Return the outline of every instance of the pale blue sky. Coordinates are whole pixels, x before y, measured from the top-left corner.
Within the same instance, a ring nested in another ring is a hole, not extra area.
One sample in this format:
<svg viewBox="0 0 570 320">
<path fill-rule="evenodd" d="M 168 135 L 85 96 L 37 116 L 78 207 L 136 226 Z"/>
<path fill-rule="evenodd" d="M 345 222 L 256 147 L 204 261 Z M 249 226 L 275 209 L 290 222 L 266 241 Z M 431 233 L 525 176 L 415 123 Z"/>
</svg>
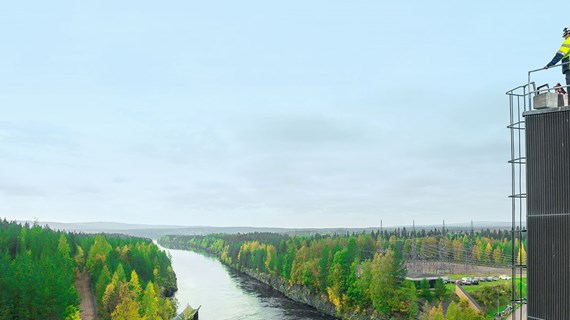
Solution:
<svg viewBox="0 0 570 320">
<path fill-rule="evenodd" d="M 447 223 L 470 221 L 506 221 L 510 219 L 510 169 L 506 162 L 509 155 L 507 90 L 526 81 L 526 71 L 546 65 L 559 48 L 562 27 L 570 23 L 565 10 L 547 10 L 534 1 L 457 2 L 449 1 L 289 1 L 13 1 L 0 4 L 0 216 L 10 219 L 34 219 L 65 222 L 104 221 L 213 226 L 356 227 L 383 225 Z M 552 70 L 543 78 L 550 83 L 563 80 L 558 70 Z"/>
</svg>

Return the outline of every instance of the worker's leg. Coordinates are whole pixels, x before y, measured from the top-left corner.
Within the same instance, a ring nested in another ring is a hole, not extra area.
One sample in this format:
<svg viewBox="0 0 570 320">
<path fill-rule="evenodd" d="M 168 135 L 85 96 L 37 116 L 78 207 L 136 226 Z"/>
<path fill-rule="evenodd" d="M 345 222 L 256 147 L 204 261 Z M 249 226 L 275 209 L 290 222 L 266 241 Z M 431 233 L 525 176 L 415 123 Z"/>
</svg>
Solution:
<svg viewBox="0 0 570 320">
<path fill-rule="evenodd" d="M 567 94 L 567 100 L 569 100 L 569 101 L 566 101 L 566 105 L 568 106 L 570 102 L 570 74 L 570 70 L 568 70 L 565 74 L 566 86 L 565 90 Z"/>
</svg>

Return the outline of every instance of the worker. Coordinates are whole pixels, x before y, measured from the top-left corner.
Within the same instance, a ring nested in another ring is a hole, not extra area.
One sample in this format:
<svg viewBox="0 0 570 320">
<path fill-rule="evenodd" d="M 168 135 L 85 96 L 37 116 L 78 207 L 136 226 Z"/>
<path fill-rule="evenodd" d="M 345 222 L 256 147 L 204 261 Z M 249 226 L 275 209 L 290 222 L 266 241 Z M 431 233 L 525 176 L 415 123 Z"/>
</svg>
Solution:
<svg viewBox="0 0 570 320">
<path fill-rule="evenodd" d="M 563 28 L 563 36 L 564 40 L 559 50 L 551 61 L 543 68 L 547 69 L 553 66 L 561 60 L 563 64 L 562 67 L 562 71 L 565 76 L 567 92 L 570 91 L 570 68 L 569 64 L 570 60 L 570 27 Z"/>
</svg>

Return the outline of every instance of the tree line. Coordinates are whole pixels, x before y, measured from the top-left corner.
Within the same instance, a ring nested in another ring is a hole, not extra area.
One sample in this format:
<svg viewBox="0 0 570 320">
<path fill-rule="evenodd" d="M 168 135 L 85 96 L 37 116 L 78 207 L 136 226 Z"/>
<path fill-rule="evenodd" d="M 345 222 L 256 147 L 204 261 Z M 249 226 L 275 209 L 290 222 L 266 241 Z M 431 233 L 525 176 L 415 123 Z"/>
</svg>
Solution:
<svg viewBox="0 0 570 320">
<path fill-rule="evenodd" d="M 487 249 L 488 245 L 503 249 L 503 240 L 488 238 L 476 233 L 470 240 L 466 240 L 465 235 L 437 233 L 421 238 L 414 238 L 393 233 L 375 232 L 368 234 L 293 236 L 272 233 L 220 234 L 201 236 L 165 236 L 158 241 L 163 245 L 172 248 L 205 251 L 215 255 L 223 262 L 236 268 L 280 278 L 292 285 L 301 285 L 334 305 L 338 316 L 360 313 L 381 318 L 412 319 L 419 315 L 418 305 L 426 300 L 412 282 L 405 280 L 406 272 L 404 258 L 414 250 L 419 254 L 440 242 L 461 243 L 464 248 L 468 246 Z M 477 315 L 470 316 L 468 308 L 457 305 L 457 313 L 465 312 L 465 319 L 479 319 Z M 437 297 L 440 301 L 445 297 L 444 293 Z"/>
<path fill-rule="evenodd" d="M 170 298 L 176 290 L 176 278 L 170 263 L 170 258 L 148 239 L 119 236 L 92 235 L 54 231 L 47 227 L 43 228 L 36 224 L 32 225 L 9 222 L 4 219 L 0 221 L 0 319 L 80 319 L 78 294 L 74 285 L 75 277 L 83 272 L 88 272 L 92 279 L 100 319 L 171 319 L 175 313 L 175 302 Z"/>
</svg>

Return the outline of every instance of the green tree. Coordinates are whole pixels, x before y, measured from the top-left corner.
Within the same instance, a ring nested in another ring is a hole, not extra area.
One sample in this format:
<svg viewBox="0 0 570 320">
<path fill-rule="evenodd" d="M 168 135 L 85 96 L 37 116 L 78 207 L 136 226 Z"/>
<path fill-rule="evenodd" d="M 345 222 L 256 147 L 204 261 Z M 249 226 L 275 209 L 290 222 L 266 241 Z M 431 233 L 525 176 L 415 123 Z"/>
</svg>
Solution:
<svg viewBox="0 0 570 320">
<path fill-rule="evenodd" d="M 117 288 L 119 284 L 119 283 L 124 282 L 126 281 L 126 277 L 123 266 L 121 263 L 119 263 L 116 270 L 115 271 L 112 278 L 112 282 Z"/>
<path fill-rule="evenodd" d="M 107 241 L 105 237 L 101 235 L 97 235 L 93 245 L 89 251 L 86 265 L 89 271 L 92 272 L 97 268 L 99 268 L 104 265 L 108 255 L 112 251 L 112 247 Z"/>
<path fill-rule="evenodd" d="M 398 312 L 403 315 L 408 319 L 415 319 L 418 312 L 418 306 L 416 302 L 417 298 L 416 292 L 417 292 L 416 285 L 412 282 L 407 280 L 403 282 L 398 294 L 400 303 L 399 304 L 399 308 Z"/>
<path fill-rule="evenodd" d="M 329 265 L 330 257 L 330 247 L 326 246 L 323 250 L 322 254 L 319 260 L 319 273 L 318 277 L 319 287 L 322 292 L 326 292 Z"/>
<path fill-rule="evenodd" d="M 352 254 L 346 248 L 335 253 L 333 258 L 332 267 L 332 272 L 329 279 L 330 286 L 336 288 L 337 294 L 340 295 L 345 294 L 348 288 L 347 283 L 347 279 L 350 272 L 350 266 L 352 262 L 350 259 Z"/>
<path fill-rule="evenodd" d="M 80 309 L 73 305 L 71 305 L 66 308 L 66 314 L 64 319 L 67 320 L 81 320 L 80 313 Z"/>
<path fill-rule="evenodd" d="M 372 274 L 370 289 L 370 298 L 375 309 L 383 315 L 389 315 L 398 310 L 399 299 L 398 296 L 398 286 L 401 282 L 399 277 L 400 271 L 394 254 L 390 249 L 385 255 L 376 254 L 371 264 Z"/>
<path fill-rule="evenodd" d="M 357 258 L 352 264 L 350 269 L 350 273 L 347 280 L 349 286 L 347 291 L 347 295 L 349 303 L 354 306 L 357 305 L 365 305 L 365 298 L 366 294 L 365 289 L 358 280 L 358 275 L 359 271 L 358 269 L 360 262 Z"/>
<path fill-rule="evenodd" d="M 159 299 L 154 289 L 154 286 L 152 282 L 149 282 L 146 287 L 144 291 L 141 306 L 141 312 L 143 320 L 153 320 L 158 318 Z"/>
<path fill-rule="evenodd" d="M 446 320 L 462 320 L 459 316 L 460 311 L 458 308 L 457 304 L 454 304 L 456 303 L 452 301 L 449 305 L 446 314 Z"/>
<path fill-rule="evenodd" d="M 102 271 L 96 283 L 95 284 L 95 294 L 98 302 L 101 303 L 104 294 L 108 284 L 111 282 L 111 274 L 108 267 L 104 266 Z"/>
<path fill-rule="evenodd" d="M 474 311 L 470 306 L 469 308 L 468 302 L 465 300 L 461 300 L 459 304 L 460 308 L 457 318 L 463 320 L 483 320 L 485 319 L 484 315 Z"/>
<path fill-rule="evenodd" d="M 435 283 L 434 292 L 434 298 L 439 301 L 442 301 L 447 295 L 447 289 L 442 279 L 440 278 L 438 278 Z"/>
<path fill-rule="evenodd" d="M 71 259 L 70 254 L 70 246 L 65 235 L 65 234 L 62 233 L 59 238 L 58 245 L 58 252 L 66 259 Z"/>
<path fill-rule="evenodd" d="M 420 296 L 426 300 L 426 301 L 431 302 L 433 298 L 432 291 L 431 293 L 430 286 L 428 280 L 424 278 L 424 279 L 421 280 L 420 285 Z"/>
<path fill-rule="evenodd" d="M 296 248 L 295 244 L 289 241 L 287 243 L 287 249 L 283 262 L 282 274 L 283 278 L 287 280 L 291 279 L 291 274 L 294 258 L 295 260 Z"/>
</svg>

